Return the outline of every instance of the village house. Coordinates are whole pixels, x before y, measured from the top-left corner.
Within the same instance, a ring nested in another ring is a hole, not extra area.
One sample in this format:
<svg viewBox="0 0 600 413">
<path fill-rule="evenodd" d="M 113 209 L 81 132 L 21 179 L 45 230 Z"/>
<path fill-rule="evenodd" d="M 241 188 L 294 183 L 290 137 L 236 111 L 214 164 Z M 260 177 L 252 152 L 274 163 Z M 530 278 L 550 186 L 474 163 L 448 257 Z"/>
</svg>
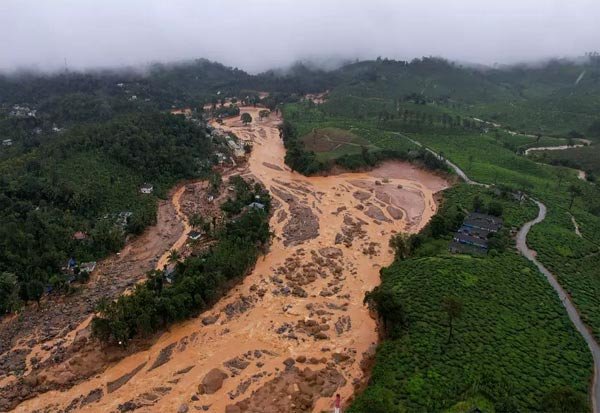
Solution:
<svg viewBox="0 0 600 413">
<path fill-rule="evenodd" d="M 91 261 L 91 262 L 82 263 L 79 268 L 81 272 L 86 272 L 89 274 L 91 274 L 94 270 L 96 267 L 96 263 L 95 261 Z"/>
<path fill-rule="evenodd" d="M 226 137 L 226 142 L 227 146 L 231 149 L 235 157 L 240 158 L 245 156 L 245 153 L 243 148 L 239 143 L 235 142 L 230 136 Z"/>
<path fill-rule="evenodd" d="M 13 143 L 12 139 L 4 139 L 2 142 L 2 146 L 12 146 L 13 144 Z"/>
<path fill-rule="evenodd" d="M 140 192 L 144 194 L 151 194 L 153 191 L 153 185 L 148 183 L 144 183 L 140 188 Z"/>
<path fill-rule="evenodd" d="M 263 210 L 265 209 L 265 205 L 261 203 L 257 202 L 253 202 L 247 206 L 251 209 L 259 210 Z"/>
<path fill-rule="evenodd" d="M 188 119 L 192 117 L 192 109 L 190 108 L 182 108 L 178 109 L 172 109 L 170 112 L 171 114 L 176 115 L 183 115 Z"/>
<path fill-rule="evenodd" d="M 72 237 L 74 240 L 81 241 L 87 239 L 87 235 L 85 232 L 81 231 L 78 231 L 74 233 Z"/>
<path fill-rule="evenodd" d="M 188 238 L 191 240 L 195 241 L 201 238 L 203 234 L 199 231 L 193 230 L 188 233 Z"/>
<path fill-rule="evenodd" d="M 462 225 L 455 234 L 449 248 L 450 251 L 456 253 L 472 252 L 479 253 L 487 253 L 488 247 L 488 239 L 490 235 L 500 230 L 503 224 L 503 220 L 501 218 L 485 214 L 473 212 L 469 214 L 464 220 Z"/>
</svg>

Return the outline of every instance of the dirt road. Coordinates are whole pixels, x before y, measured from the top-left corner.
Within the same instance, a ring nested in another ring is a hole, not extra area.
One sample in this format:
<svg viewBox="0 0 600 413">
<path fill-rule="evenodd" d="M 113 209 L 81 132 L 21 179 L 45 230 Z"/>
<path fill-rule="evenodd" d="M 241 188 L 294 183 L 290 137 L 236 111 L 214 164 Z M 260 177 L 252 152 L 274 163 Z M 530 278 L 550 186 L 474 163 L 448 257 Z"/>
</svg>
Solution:
<svg viewBox="0 0 600 413">
<path fill-rule="evenodd" d="M 269 252 L 259 259 L 253 272 L 212 309 L 199 317 L 175 326 L 146 351 L 141 351 L 123 359 L 100 374 L 63 392 L 50 391 L 20 405 L 17 411 L 57 411 L 71 405 L 82 411 L 126 411 L 155 412 L 183 410 L 221 412 L 318 412 L 328 407 L 331 394 L 339 391 L 346 400 L 364 377 L 363 365 L 377 342 L 376 324 L 362 304 L 364 293 L 379 283 L 379 269 L 392 261 L 394 255 L 388 246 L 389 237 L 396 231 L 417 232 L 436 213 L 434 194 L 448 185 L 444 179 L 404 163 L 389 163 L 371 172 L 307 178 L 292 172 L 282 162 L 285 152 L 276 127 L 280 120 L 273 116 L 257 122 L 259 108 L 242 108 L 242 112 L 250 112 L 256 122 L 245 127 L 236 119 L 227 119 L 222 127 L 253 143 L 254 149 L 243 175 L 260 180 L 272 192 L 275 209 L 271 222 L 275 236 Z"/>
</svg>

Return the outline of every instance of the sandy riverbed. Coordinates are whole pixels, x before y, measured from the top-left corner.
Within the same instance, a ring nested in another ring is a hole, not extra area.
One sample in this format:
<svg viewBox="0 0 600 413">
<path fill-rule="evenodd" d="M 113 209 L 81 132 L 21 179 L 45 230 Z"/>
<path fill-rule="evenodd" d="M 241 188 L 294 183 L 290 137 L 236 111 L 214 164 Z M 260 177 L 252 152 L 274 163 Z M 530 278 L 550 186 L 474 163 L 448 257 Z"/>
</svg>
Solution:
<svg viewBox="0 0 600 413">
<path fill-rule="evenodd" d="M 345 400 L 352 395 L 355 383 L 364 378 L 361 363 L 365 354 L 371 353 L 377 340 L 376 324 L 362 304 L 364 293 L 379 284 L 379 269 L 391 263 L 393 255 L 388 246 L 389 237 L 396 231 L 415 232 L 422 228 L 436 211 L 434 194 L 448 185 L 443 179 L 405 163 L 387 163 L 371 172 L 307 178 L 292 172 L 283 163 L 284 149 L 276 127 L 279 120 L 273 115 L 268 119 L 257 122 L 259 108 L 242 108 L 242 112 L 250 112 L 255 120 L 250 126 L 242 126 L 237 118 L 226 120 L 222 128 L 233 131 L 242 139 L 252 141 L 254 148 L 244 175 L 258 179 L 271 191 L 276 207 L 271 223 L 275 236 L 269 252 L 258 261 L 254 271 L 211 310 L 196 318 L 175 326 L 146 351 L 139 352 L 121 360 L 101 374 L 64 392 L 47 392 L 20 405 L 16 411 L 28 412 L 38 409 L 63 409 L 75 400 L 81 411 L 110 412 L 124 406 L 137 406 L 136 412 L 173 412 L 186 403 L 192 412 L 209 405 L 209 412 L 222 412 L 231 404 L 230 411 L 319 411 L 328 408 L 331 391 L 340 392 Z M 197 389 L 204 376 L 215 367 L 228 375 L 217 393 L 197 395 Z M 173 203 L 179 210 L 179 196 L 177 192 Z"/>
</svg>

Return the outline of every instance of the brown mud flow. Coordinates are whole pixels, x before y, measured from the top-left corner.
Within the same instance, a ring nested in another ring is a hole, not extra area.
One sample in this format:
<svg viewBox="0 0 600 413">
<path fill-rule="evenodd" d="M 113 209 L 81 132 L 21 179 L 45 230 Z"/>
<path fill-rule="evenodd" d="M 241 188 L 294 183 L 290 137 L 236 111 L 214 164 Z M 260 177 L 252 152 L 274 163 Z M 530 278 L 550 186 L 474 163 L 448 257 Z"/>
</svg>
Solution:
<svg viewBox="0 0 600 413">
<path fill-rule="evenodd" d="M 149 348 L 122 359 L 101 373 L 63 392 L 49 391 L 19 405 L 16 411 L 63 411 L 67 410 L 109 412 L 127 411 L 146 412 L 206 411 L 214 412 L 318 412 L 329 408 L 331 396 L 340 392 L 345 400 L 351 396 L 356 385 L 364 379 L 363 365 L 377 342 L 376 324 L 362 303 L 365 292 L 379 284 L 379 270 L 394 259 L 387 242 L 394 232 L 417 232 L 437 212 L 433 194 L 448 186 L 446 180 L 406 163 L 390 162 L 368 173 L 348 173 L 324 177 L 305 177 L 290 171 L 283 161 L 285 151 L 280 139 L 275 115 L 259 122 L 258 108 L 242 108 L 242 112 L 249 112 L 256 121 L 244 127 L 237 118 L 215 126 L 234 133 L 241 139 L 252 142 L 253 150 L 243 175 L 259 180 L 272 192 L 274 209 L 271 225 L 275 235 L 269 252 L 258 260 L 255 269 L 211 310 L 194 319 L 174 326 Z M 175 208 L 180 212 L 181 206 L 176 195 Z"/>
</svg>

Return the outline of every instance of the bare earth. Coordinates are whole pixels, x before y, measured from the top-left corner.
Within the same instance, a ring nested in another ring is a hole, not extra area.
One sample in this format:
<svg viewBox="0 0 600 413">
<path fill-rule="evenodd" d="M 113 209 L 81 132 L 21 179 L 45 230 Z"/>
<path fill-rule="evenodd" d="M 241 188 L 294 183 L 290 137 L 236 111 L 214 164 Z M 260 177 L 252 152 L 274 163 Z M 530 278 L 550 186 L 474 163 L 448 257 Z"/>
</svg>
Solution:
<svg viewBox="0 0 600 413">
<path fill-rule="evenodd" d="M 281 120 L 273 116 L 243 127 L 237 118 L 226 120 L 222 128 L 234 131 L 239 138 L 254 142 L 254 148 L 244 174 L 259 180 L 272 192 L 275 209 L 271 222 L 275 236 L 269 253 L 259 259 L 253 272 L 212 309 L 199 317 L 177 325 L 163 335 L 149 348 L 124 357 L 96 375 L 63 391 L 50 390 L 20 404 L 15 411 L 69 411 L 69 406 L 78 411 L 117 412 L 121 411 L 154 412 L 197 411 L 224 412 L 318 412 L 328 409 L 332 394 L 339 392 L 346 401 L 365 377 L 364 367 L 377 342 L 376 324 L 362 303 L 364 294 L 379 283 L 379 269 L 392 261 L 394 255 L 388 246 L 389 236 L 398 231 L 415 232 L 422 228 L 437 210 L 433 195 L 448 185 L 443 179 L 405 163 L 388 163 L 371 172 L 307 178 L 292 172 L 283 164 L 284 150 L 276 125 Z M 173 198 L 178 217 L 182 218 L 180 199 L 184 190 L 182 186 Z M 257 120 L 260 108 L 244 107 L 241 112 L 248 112 Z M 171 241 L 179 249 L 185 241 L 183 235 Z"/>
</svg>

